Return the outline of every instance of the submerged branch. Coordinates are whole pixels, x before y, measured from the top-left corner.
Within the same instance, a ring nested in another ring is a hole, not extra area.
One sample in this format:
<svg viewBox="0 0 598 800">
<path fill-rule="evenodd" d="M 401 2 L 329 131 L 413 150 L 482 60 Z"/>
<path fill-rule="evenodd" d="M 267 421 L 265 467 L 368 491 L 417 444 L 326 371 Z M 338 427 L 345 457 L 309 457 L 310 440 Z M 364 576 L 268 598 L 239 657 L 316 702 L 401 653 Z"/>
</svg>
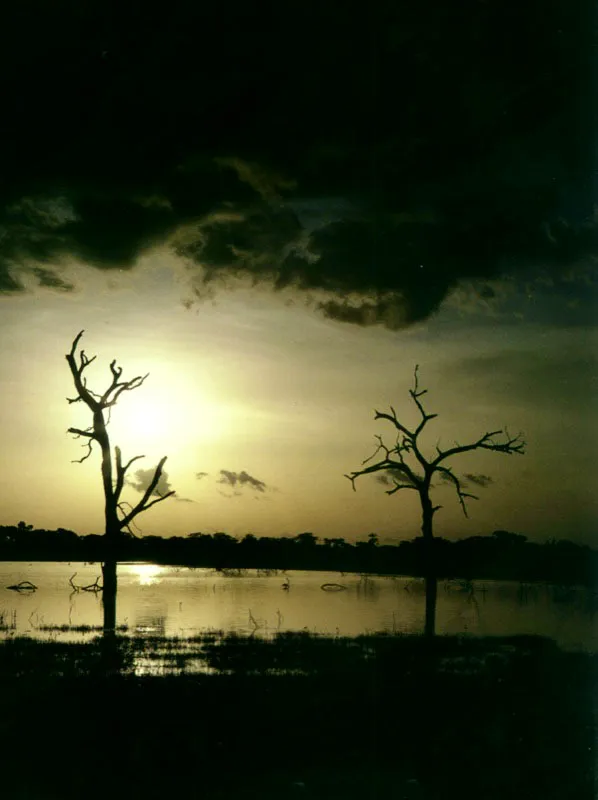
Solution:
<svg viewBox="0 0 598 800">
<path fill-rule="evenodd" d="M 103 590 L 103 586 L 99 585 L 100 576 L 97 577 L 94 583 L 84 586 L 75 584 L 73 579 L 76 577 L 77 573 L 76 571 L 69 579 L 69 583 L 74 591 L 72 592 L 77 592 L 81 591 L 98 593 Z"/>
</svg>

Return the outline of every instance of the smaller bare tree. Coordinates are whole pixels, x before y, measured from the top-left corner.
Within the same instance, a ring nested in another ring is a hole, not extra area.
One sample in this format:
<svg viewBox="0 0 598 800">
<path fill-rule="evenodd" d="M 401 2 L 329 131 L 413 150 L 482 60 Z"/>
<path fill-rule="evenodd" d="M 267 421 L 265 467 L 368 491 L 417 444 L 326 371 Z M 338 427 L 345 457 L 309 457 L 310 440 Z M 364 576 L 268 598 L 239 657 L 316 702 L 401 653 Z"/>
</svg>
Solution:
<svg viewBox="0 0 598 800">
<path fill-rule="evenodd" d="M 82 348 L 77 355 L 77 349 L 84 330 L 75 337 L 70 351 L 66 356 L 77 394 L 75 398 L 67 398 L 69 404 L 83 402 L 92 413 L 92 423 L 87 429 L 70 427 L 67 432 L 85 440 L 86 453 L 75 463 L 81 463 L 91 456 L 94 442 L 99 445 L 101 453 L 101 469 L 105 506 L 105 555 L 102 567 L 103 579 L 104 622 L 106 629 L 114 629 L 115 622 L 117 542 L 125 530 L 132 535 L 131 525 L 140 514 L 173 495 L 174 491 L 159 492 L 158 487 L 167 457 L 160 460 L 139 502 L 132 506 L 121 499 L 127 472 L 133 464 L 144 456 L 139 454 L 123 464 L 121 449 L 116 445 L 113 452 L 107 428 L 111 411 L 122 394 L 140 387 L 149 375 L 137 376 L 130 380 L 122 380 L 122 367 L 118 367 L 115 359 L 110 363 L 111 381 L 104 393 L 96 393 L 89 388 L 84 372 L 97 356 L 89 358 Z"/>
<path fill-rule="evenodd" d="M 506 429 L 487 432 L 474 442 L 463 445 L 457 443 L 452 447 L 442 450 L 437 443 L 435 456 L 429 458 L 423 453 L 419 438 L 427 424 L 439 415 L 427 413 L 421 400 L 428 390 L 419 388 L 418 365 L 414 371 L 414 385 L 409 394 L 419 413 L 420 421 L 412 431 L 400 421 L 394 408 L 390 406 L 390 413 L 375 411 L 375 419 L 386 420 L 392 424 L 396 433 L 395 444 L 389 448 L 380 435 L 375 436 L 378 445 L 374 453 L 362 462 L 363 468 L 346 475 L 356 490 L 355 481 L 359 476 L 382 472 L 390 486 L 386 493 L 392 495 L 402 490 L 412 490 L 418 493 L 422 514 L 422 534 L 426 547 L 427 570 L 426 581 L 426 633 L 434 634 L 437 580 L 433 566 L 433 517 L 442 506 L 433 504 L 431 497 L 434 476 L 453 486 L 463 512 L 467 516 L 467 500 L 479 498 L 466 490 L 465 480 L 457 476 L 447 462 L 455 456 L 473 451 L 484 450 L 507 454 L 524 454 L 525 444 L 521 434 L 511 437 Z"/>
</svg>

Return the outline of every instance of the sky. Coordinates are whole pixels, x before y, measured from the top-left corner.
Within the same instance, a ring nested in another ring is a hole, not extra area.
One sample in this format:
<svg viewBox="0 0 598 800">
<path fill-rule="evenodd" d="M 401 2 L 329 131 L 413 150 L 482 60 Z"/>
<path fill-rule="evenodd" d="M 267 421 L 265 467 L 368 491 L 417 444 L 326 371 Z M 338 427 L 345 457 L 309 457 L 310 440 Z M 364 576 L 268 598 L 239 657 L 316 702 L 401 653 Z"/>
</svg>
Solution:
<svg viewBox="0 0 598 800">
<path fill-rule="evenodd" d="M 154 465 L 167 454 L 163 488 L 177 493 L 137 519 L 141 534 L 182 535 L 192 531 L 292 535 L 302 531 L 353 541 L 374 530 L 385 543 L 419 534 L 419 508 L 414 491 L 387 496 L 375 477 L 362 477 L 354 493 L 346 476 L 376 449 L 376 434 L 392 442 L 392 430 L 373 414 L 392 405 L 409 426 L 418 421 L 409 393 L 417 364 L 427 412 L 436 413 L 421 441 L 427 454 L 500 428 L 525 435 L 525 456 L 478 452 L 451 462 L 475 494 L 466 519 L 450 487 L 436 486 L 435 532 L 450 539 L 508 528 L 538 541 L 561 537 L 596 545 L 597 342 L 595 66 L 591 58 L 591 5 L 542 1 L 515 8 L 501 2 L 465 0 L 458 15 L 444 2 L 303 3 L 212 9 L 175 0 L 160 10 L 133 3 L 28 3 L 9 10 L 0 48 L 3 118 L 0 128 L 0 438 L 0 523 L 102 533 L 103 505 L 98 453 L 78 465 L 84 452 L 66 429 L 88 424 L 84 408 L 66 402 L 74 391 L 65 357 L 77 332 L 85 330 L 81 345 L 98 358 L 86 373 L 95 391 L 106 389 L 114 357 L 128 379 L 150 373 L 141 387 L 120 397 L 108 429 L 125 458 L 145 454 L 131 472 L 126 498 L 136 503 Z"/>
</svg>

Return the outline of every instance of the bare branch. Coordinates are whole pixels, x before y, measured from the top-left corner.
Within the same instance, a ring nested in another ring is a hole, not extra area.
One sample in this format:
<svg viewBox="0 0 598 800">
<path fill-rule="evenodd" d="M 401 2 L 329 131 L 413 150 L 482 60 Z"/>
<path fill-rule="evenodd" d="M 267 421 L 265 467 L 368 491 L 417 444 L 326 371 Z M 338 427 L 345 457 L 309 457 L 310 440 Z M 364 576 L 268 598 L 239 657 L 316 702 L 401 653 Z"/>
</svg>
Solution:
<svg viewBox="0 0 598 800">
<path fill-rule="evenodd" d="M 401 452 L 395 449 L 389 450 L 383 443 L 380 437 L 378 437 L 379 445 L 375 452 L 369 458 L 364 460 L 364 464 L 374 458 L 381 448 L 385 453 L 385 457 L 381 460 L 361 470 L 351 472 L 345 476 L 351 481 L 354 491 L 356 491 L 355 480 L 362 475 L 371 474 L 382 471 L 389 471 L 401 474 L 414 486 L 409 488 L 417 488 L 421 483 L 423 479 L 419 476 L 403 461 Z M 397 452 L 400 460 L 396 461 L 390 457 L 391 452 L 393 453 Z"/>
<path fill-rule="evenodd" d="M 82 463 L 90 457 L 92 453 L 92 445 L 95 438 L 90 438 L 87 443 L 83 446 L 88 448 L 87 453 L 80 459 L 75 459 L 70 462 L 72 463 Z"/>
<path fill-rule="evenodd" d="M 148 373 L 143 376 L 137 376 L 131 380 L 118 384 L 112 389 L 116 389 L 114 396 L 109 401 L 105 403 L 105 407 L 110 407 L 115 405 L 120 395 L 125 391 L 131 391 L 141 386 L 150 374 Z"/>
<path fill-rule="evenodd" d="M 154 505 L 163 501 L 176 494 L 176 493 L 173 489 L 165 494 L 158 497 L 151 502 L 144 506 L 140 511 L 146 511 Z M 139 511 L 135 513 L 140 513 Z"/>
<path fill-rule="evenodd" d="M 134 462 L 143 458 L 145 458 L 145 455 L 139 455 L 130 459 L 127 463 L 123 468 L 123 472 L 125 473 Z"/>
<path fill-rule="evenodd" d="M 155 500 L 149 502 L 150 497 L 155 493 L 156 487 L 161 477 L 164 464 L 168 456 L 164 456 L 157 465 L 153 476 L 140 501 L 124 519 L 123 522 L 126 526 L 140 513 L 141 513 L 157 503 L 162 501 L 175 494 L 173 490 L 163 495 L 161 495 Z"/>
<path fill-rule="evenodd" d="M 116 367 L 116 359 L 112 359 L 114 360 L 110 364 L 110 369 L 113 375 L 113 384 L 116 386 L 122 374 L 122 367 Z"/>
<path fill-rule="evenodd" d="M 85 331 L 84 332 L 84 329 L 78 333 L 73 342 L 71 348 L 70 355 L 74 355 L 79 342 Z"/>
<path fill-rule="evenodd" d="M 129 524 L 124 524 L 124 519 L 127 513 L 124 506 L 128 506 L 129 510 L 134 507 L 127 501 L 121 501 L 117 503 L 117 508 L 123 516 L 121 523 L 123 523 L 122 528 L 123 526 L 132 537 L 137 537 L 137 534 L 131 529 L 131 524 L 140 532 L 142 531 L 136 524 L 133 520 Z"/>
<path fill-rule="evenodd" d="M 91 359 L 86 355 L 84 350 L 82 349 L 80 353 L 80 372 L 83 372 L 84 368 L 96 360 L 97 356 L 94 355 Z"/>
<path fill-rule="evenodd" d="M 385 446 L 382 440 L 381 436 L 377 435 L 374 438 L 379 442 L 378 446 L 373 454 L 363 460 L 361 464 L 366 464 L 372 460 L 378 453 L 382 449 L 385 455 L 385 459 L 388 459 L 390 454 L 390 450 Z"/>
<path fill-rule="evenodd" d="M 391 407 L 391 414 L 375 411 L 375 420 L 383 419 L 391 422 L 395 427 L 404 436 L 402 443 L 397 436 L 397 446 L 391 450 L 398 453 L 400 449 L 405 452 L 412 452 L 425 470 L 428 468 L 429 464 L 419 449 L 417 443 L 417 438 L 419 434 L 428 420 L 433 418 L 438 415 L 425 415 L 417 429 L 412 432 L 398 420 L 395 410 Z"/>
<path fill-rule="evenodd" d="M 110 368 L 112 375 L 112 381 L 109 387 L 103 394 L 100 401 L 104 406 L 107 402 L 110 394 L 118 385 L 118 382 L 122 374 L 122 368 L 116 367 L 116 360 L 114 359 L 110 364 Z"/>
<path fill-rule="evenodd" d="M 427 414 L 419 398 L 426 394 L 428 390 L 427 389 L 421 390 L 419 389 L 418 376 L 419 365 L 416 365 L 414 372 L 414 388 L 408 391 L 410 395 L 417 407 L 422 418 L 414 433 L 412 434 L 414 443 L 417 437 L 421 432 L 427 423 L 438 416 L 437 414 Z"/>
<path fill-rule="evenodd" d="M 401 484 L 395 481 L 393 489 L 385 491 L 388 496 L 395 494 L 398 491 L 402 489 L 412 489 L 419 490 L 419 487 L 411 483 L 407 484 Z"/>
<path fill-rule="evenodd" d="M 66 356 L 73 378 L 78 397 L 74 398 L 67 398 L 68 403 L 74 403 L 82 400 L 93 410 L 109 408 L 114 406 L 121 394 L 125 391 L 130 391 L 141 386 L 149 374 L 138 376 L 128 381 L 121 381 L 122 367 L 117 367 L 115 358 L 110 364 L 112 379 L 109 386 L 103 394 L 97 393 L 88 388 L 83 372 L 96 358 L 96 356 L 89 358 L 83 349 L 79 352 L 77 362 L 77 349 L 84 331 L 80 331 L 73 341 L 70 352 Z"/>
<path fill-rule="evenodd" d="M 76 350 L 84 331 L 82 330 L 75 338 L 72 344 L 70 352 L 65 356 L 71 372 L 78 395 L 88 406 L 91 410 L 95 411 L 98 407 L 98 403 L 86 387 L 85 383 L 82 377 L 84 369 L 95 360 L 95 356 L 89 359 L 82 350 L 79 356 L 80 362 L 78 365 L 76 358 Z M 78 402 L 78 399 L 67 399 L 69 403 Z"/>
<path fill-rule="evenodd" d="M 454 455 L 472 451 L 478 449 L 482 449 L 509 454 L 524 454 L 526 444 L 521 434 L 511 438 L 506 430 L 497 430 L 486 433 L 475 442 L 467 445 L 461 445 L 457 444 L 453 447 L 443 452 L 437 445 L 438 456 L 432 463 L 432 467 L 436 467 L 442 462 Z M 500 435 L 506 436 L 504 441 L 496 441 L 494 438 Z"/>
<path fill-rule="evenodd" d="M 110 364 L 110 370 L 112 374 L 112 380 L 110 385 L 101 397 L 101 401 L 103 407 L 109 407 L 115 405 L 120 395 L 125 391 L 130 391 L 137 388 L 142 385 L 145 380 L 149 375 L 149 373 L 143 376 L 137 376 L 129 381 L 121 381 L 123 368 L 116 365 L 116 358 Z"/>
<path fill-rule="evenodd" d="M 417 427 L 412 431 L 399 421 L 394 407 L 390 406 L 390 413 L 375 411 L 375 420 L 382 419 L 386 420 L 392 423 L 397 431 L 405 436 L 400 444 L 400 449 L 406 452 L 412 452 L 425 471 L 429 468 L 429 463 L 419 449 L 417 441 L 418 437 L 428 422 L 439 415 L 426 413 L 420 398 L 428 392 L 419 388 L 418 374 L 419 365 L 416 365 L 414 372 L 414 387 L 408 391 L 420 413 L 421 419 Z M 397 437 L 397 445 L 400 441 Z M 398 452 L 395 448 L 394 452 Z"/>
<path fill-rule="evenodd" d="M 436 470 L 445 476 L 448 481 L 452 483 L 455 488 L 461 507 L 465 516 L 468 517 L 467 507 L 465 503 L 466 499 L 479 499 L 476 495 L 463 491 L 461 483 L 458 477 L 454 474 L 450 468 L 446 467 L 442 467 L 438 466 Z"/>
<path fill-rule="evenodd" d="M 120 447 L 116 446 L 115 448 L 116 468 L 116 483 L 114 491 L 114 497 L 117 502 L 119 499 L 124 486 L 124 481 L 126 472 L 134 462 L 145 457 L 144 455 L 139 455 L 132 458 L 123 466 L 122 463 L 122 456 Z"/>
<path fill-rule="evenodd" d="M 375 414 L 374 419 L 376 420 L 381 419 L 385 419 L 391 422 L 396 428 L 398 430 L 404 434 L 412 440 L 414 436 L 414 433 L 410 431 L 403 424 L 398 421 L 396 414 L 393 408 L 391 406 L 391 414 L 389 414 L 375 410 Z"/>
<path fill-rule="evenodd" d="M 363 460 L 361 464 L 366 464 L 373 460 L 380 451 L 381 449 L 384 453 L 384 457 L 383 462 L 387 462 L 391 461 L 391 453 L 396 455 L 399 460 L 399 465 L 409 469 L 409 468 L 404 459 L 403 452 L 409 452 L 411 449 L 411 444 L 404 438 L 402 442 L 398 436 L 395 446 L 392 449 L 387 447 L 384 443 L 382 437 L 376 434 L 374 438 L 378 441 L 378 446 L 372 455 Z"/>
<path fill-rule="evenodd" d="M 67 429 L 67 433 L 71 433 L 77 438 L 83 437 L 87 437 L 91 439 L 97 439 L 95 434 L 91 428 L 85 429 L 85 430 L 72 427 Z"/>
</svg>

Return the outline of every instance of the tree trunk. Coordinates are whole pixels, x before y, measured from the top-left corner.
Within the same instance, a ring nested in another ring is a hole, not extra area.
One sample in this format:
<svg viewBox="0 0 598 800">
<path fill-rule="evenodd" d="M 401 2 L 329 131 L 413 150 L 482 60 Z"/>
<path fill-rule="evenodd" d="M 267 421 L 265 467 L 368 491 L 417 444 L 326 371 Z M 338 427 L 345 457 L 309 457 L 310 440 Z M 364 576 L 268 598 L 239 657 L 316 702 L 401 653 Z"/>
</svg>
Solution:
<svg viewBox="0 0 598 800">
<path fill-rule="evenodd" d="M 105 561 L 102 566 L 103 582 L 103 627 L 104 633 L 113 633 L 116 629 L 116 605 L 117 583 L 117 564 L 116 559 L 112 558 Z"/>
<path fill-rule="evenodd" d="M 425 621 L 425 636 L 430 638 L 435 636 L 436 611 L 437 597 L 437 579 L 436 575 L 428 574 L 425 579 L 426 583 L 426 598 Z"/>
<path fill-rule="evenodd" d="M 425 486 L 421 493 L 420 497 L 422 509 L 422 535 L 425 541 L 430 543 L 433 539 L 433 521 L 434 509 L 428 491 Z M 431 552 L 431 544 L 430 546 L 430 554 Z"/>
<path fill-rule="evenodd" d="M 422 533 L 424 540 L 424 571 L 426 587 L 425 627 L 424 631 L 426 638 L 435 636 L 436 620 L 437 590 L 437 572 L 435 562 L 433 531 L 433 521 L 434 509 L 429 494 L 428 486 L 424 488 L 420 494 L 422 509 Z"/>
<path fill-rule="evenodd" d="M 103 580 L 103 633 L 101 651 L 103 670 L 106 675 L 118 674 L 121 665 L 118 640 L 116 634 L 116 606 L 117 584 L 117 563 L 115 559 L 111 559 L 104 562 L 102 566 Z"/>
<path fill-rule="evenodd" d="M 117 547 L 118 533 L 114 526 L 113 520 L 108 521 L 108 512 L 106 531 L 104 538 L 104 562 L 102 566 L 103 584 L 104 632 L 116 630 L 116 605 L 117 583 Z"/>
<path fill-rule="evenodd" d="M 105 503 L 104 562 L 102 566 L 103 580 L 103 586 L 104 634 L 115 632 L 116 628 L 117 559 L 116 546 L 119 532 L 119 526 L 117 512 L 117 499 L 114 494 L 112 475 L 112 455 L 110 443 L 102 408 L 94 410 L 94 432 L 101 448 L 102 454 L 101 469 Z"/>
</svg>

